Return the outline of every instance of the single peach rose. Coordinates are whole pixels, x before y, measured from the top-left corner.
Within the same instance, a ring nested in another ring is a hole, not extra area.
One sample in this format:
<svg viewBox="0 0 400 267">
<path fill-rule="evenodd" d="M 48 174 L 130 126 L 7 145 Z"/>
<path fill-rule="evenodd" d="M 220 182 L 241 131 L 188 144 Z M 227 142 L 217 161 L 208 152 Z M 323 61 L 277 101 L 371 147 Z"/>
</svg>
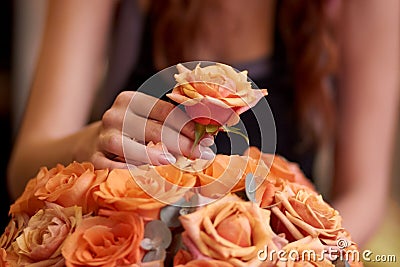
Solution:
<svg viewBox="0 0 400 267">
<path fill-rule="evenodd" d="M 94 192 L 95 199 L 101 208 L 123 211 L 134 211 L 147 220 L 158 219 L 160 210 L 163 207 L 168 203 L 174 203 L 180 199 L 195 184 L 196 180 L 194 176 L 182 172 L 171 165 L 167 165 L 158 167 L 142 166 L 143 169 L 138 168 L 134 168 L 130 170 L 126 169 L 115 169 L 111 171 L 106 181 L 100 184 L 98 191 Z"/>
<path fill-rule="evenodd" d="M 134 266 L 141 261 L 144 252 L 140 247 L 140 243 L 143 238 L 144 232 L 143 219 L 136 214 L 131 212 L 126 212 L 106 210 L 99 210 L 99 216 L 89 217 L 84 218 L 73 234 L 67 238 L 61 250 L 63 256 L 64 256 L 67 267 L 88 266 Z"/>
<path fill-rule="evenodd" d="M 276 239 L 283 239 L 274 234 L 269 225 L 269 221 L 270 211 L 259 208 L 256 204 L 250 202 L 246 202 L 233 195 L 229 195 L 194 212 L 179 218 L 185 231 L 182 233 L 183 242 L 190 252 L 194 260 L 219 260 L 228 262 L 234 266 L 261 266 L 262 262 L 257 259 L 257 252 L 266 245 L 272 248 L 278 249 Z"/>
<path fill-rule="evenodd" d="M 206 168 L 200 172 L 197 173 L 201 187 L 201 195 L 212 198 L 221 197 L 230 192 L 236 192 L 245 189 L 245 179 L 247 174 L 252 173 L 256 176 L 261 177 L 265 177 L 269 171 L 265 167 L 257 165 L 257 162 L 253 159 L 248 157 L 236 155 L 230 155 L 232 156 L 218 154 L 214 159 L 212 163 Z"/>
<path fill-rule="evenodd" d="M 313 237 L 317 237 L 336 240 L 338 234 L 343 231 L 341 224 L 342 219 L 337 210 L 336 210 L 323 200 L 322 196 L 311 190 L 307 187 L 293 183 L 287 183 L 283 190 L 275 192 L 275 201 L 279 204 L 280 208 L 276 207 L 273 211 L 278 217 L 283 214 L 291 224 L 292 224 L 300 231 L 302 235 L 297 233 L 293 236 L 295 241 L 303 236 L 310 235 Z M 284 223 L 280 224 L 283 228 L 274 229 L 278 232 L 282 231 L 287 226 L 287 221 L 282 216 L 279 218 L 283 218 Z"/>
<path fill-rule="evenodd" d="M 267 89 L 255 90 L 251 88 L 251 84 L 247 78 L 247 71 L 237 72 L 231 67 L 224 64 L 219 63 L 202 68 L 199 63 L 194 70 L 189 70 L 181 64 L 177 65 L 178 72 L 175 76 L 177 85 L 170 94 L 166 95 L 176 102 L 184 105 L 187 113 L 195 122 L 204 125 L 215 125 L 220 126 L 224 125 L 231 126 L 239 123 L 239 115 L 254 106 L 263 96 L 267 95 Z"/>
<path fill-rule="evenodd" d="M 39 200 L 56 203 L 64 207 L 68 207 L 76 205 L 82 207 L 84 214 L 97 210 L 97 206 L 93 198 L 92 193 L 98 186 L 102 182 L 108 177 L 108 169 L 100 170 L 94 170 L 93 164 L 86 162 L 82 163 L 74 162 L 65 167 L 58 165 L 55 171 L 50 171 L 52 175 L 48 175 L 47 180 L 44 184 L 36 190 L 35 195 Z"/>
<path fill-rule="evenodd" d="M 16 200 L 14 204 L 11 205 L 9 213 L 13 215 L 20 213 L 26 213 L 31 216 L 44 206 L 44 201 L 39 199 L 35 196 L 35 192 L 40 188 L 44 186 L 48 179 L 53 176 L 59 172 L 65 167 L 59 164 L 56 167 L 49 170 L 46 167 L 42 167 L 36 176 L 36 177 L 31 179 L 27 184 L 22 195 Z"/>
<path fill-rule="evenodd" d="M 28 225 L 24 228 L 22 232 L 12 244 L 12 251 L 19 266 L 24 266 L 32 264 L 39 266 L 64 266 L 64 259 L 61 254 L 60 250 L 65 239 L 75 228 L 80 222 L 82 218 L 82 212 L 81 208 L 76 206 L 65 208 L 53 203 L 47 203 L 46 206 L 29 219 Z"/>
</svg>

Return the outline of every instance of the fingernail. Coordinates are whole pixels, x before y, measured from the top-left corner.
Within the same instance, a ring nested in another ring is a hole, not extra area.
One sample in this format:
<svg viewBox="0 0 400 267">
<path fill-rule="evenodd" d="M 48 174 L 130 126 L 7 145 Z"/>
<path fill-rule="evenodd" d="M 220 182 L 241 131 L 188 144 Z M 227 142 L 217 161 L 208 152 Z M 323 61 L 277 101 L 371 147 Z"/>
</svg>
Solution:
<svg viewBox="0 0 400 267">
<path fill-rule="evenodd" d="M 200 145 L 204 146 L 208 146 L 206 147 L 213 145 L 214 143 L 214 139 L 212 138 L 205 138 L 200 141 Z"/>
<path fill-rule="evenodd" d="M 159 158 L 161 160 L 159 160 L 161 164 L 174 164 L 176 161 L 176 159 L 172 154 L 168 153 L 164 153 L 162 154 L 161 154 Z"/>
<path fill-rule="evenodd" d="M 204 159 L 209 160 L 213 159 L 215 156 L 214 152 L 209 148 L 207 147 L 200 147 L 200 154 L 201 152 L 200 158 Z"/>
</svg>

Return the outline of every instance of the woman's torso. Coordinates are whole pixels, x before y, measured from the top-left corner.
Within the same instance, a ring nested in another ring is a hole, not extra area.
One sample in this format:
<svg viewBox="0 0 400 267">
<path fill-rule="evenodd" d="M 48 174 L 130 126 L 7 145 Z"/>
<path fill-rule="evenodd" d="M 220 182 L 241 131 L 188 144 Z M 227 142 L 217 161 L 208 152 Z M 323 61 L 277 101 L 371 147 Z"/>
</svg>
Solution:
<svg viewBox="0 0 400 267">
<path fill-rule="evenodd" d="M 306 149 L 300 147 L 301 139 L 298 128 L 294 106 L 295 106 L 294 90 L 285 59 L 279 35 L 275 29 L 275 6 L 274 1 L 238 1 L 210 1 L 209 5 L 204 5 L 197 7 L 199 11 L 190 13 L 196 15 L 197 20 L 187 22 L 194 24 L 188 28 L 196 31 L 189 34 L 184 52 L 175 59 L 181 62 L 196 60 L 206 60 L 227 63 L 240 70 L 248 69 L 250 77 L 259 88 L 268 88 L 269 94 L 266 99 L 274 117 L 276 130 L 276 153 L 282 155 L 291 161 L 298 162 L 308 177 L 312 177 L 312 170 L 314 155 L 312 148 Z M 163 53 L 155 51 L 161 47 L 154 44 L 153 30 L 155 26 L 154 21 L 149 17 L 143 17 L 142 32 L 136 33 L 141 41 L 131 48 L 136 50 L 136 58 L 128 77 L 124 81 L 120 91 L 127 90 L 136 90 L 144 82 L 161 68 L 178 62 L 168 63 Z M 262 138 L 259 127 L 263 128 L 263 122 L 259 123 L 251 110 L 241 115 L 241 117 L 250 138 L 250 145 L 262 147 Z M 231 145 L 226 135 L 220 133 L 215 140 L 219 153 L 229 154 Z M 179 33 L 179 29 L 167 29 L 171 31 L 175 31 Z M 226 16 L 218 16 L 223 12 Z M 239 2 L 234 7 L 233 2 Z M 178 19 L 179 23 L 185 23 Z"/>
</svg>

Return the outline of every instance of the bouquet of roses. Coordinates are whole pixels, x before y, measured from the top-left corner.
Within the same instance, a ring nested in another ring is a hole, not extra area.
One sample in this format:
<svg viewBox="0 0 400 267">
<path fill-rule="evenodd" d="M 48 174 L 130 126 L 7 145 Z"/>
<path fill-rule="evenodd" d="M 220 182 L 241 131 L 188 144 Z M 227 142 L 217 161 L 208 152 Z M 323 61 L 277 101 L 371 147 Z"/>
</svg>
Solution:
<svg viewBox="0 0 400 267">
<path fill-rule="evenodd" d="M 59 165 L 49 170 L 44 166 L 35 177 L 29 181 L 23 193 L 10 208 L 11 219 L 0 239 L 0 266 L 231 266 L 333 266 L 346 263 L 352 266 L 363 266 L 359 260 L 344 257 L 348 251 L 358 251 L 348 232 L 341 226 L 341 218 L 337 211 L 324 201 L 304 176 L 297 165 L 275 155 L 263 153 L 251 146 L 244 155 L 218 155 L 211 161 L 180 158 L 175 164 L 159 166 L 148 165 L 110 170 L 95 170 L 93 164 L 74 162 L 67 166 Z M 205 134 L 214 134 L 237 122 L 237 115 L 254 105 L 267 91 L 249 89 L 246 73 L 237 73 L 227 65 L 217 65 L 202 69 L 199 65 L 193 72 L 179 65 L 178 83 L 170 97 L 180 103 L 185 103 L 186 111 L 201 126 L 197 128 L 197 142 Z M 229 114 L 223 117 L 216 116 L 213 112 L 222 109 L 229 110 Z"/>
</svg>

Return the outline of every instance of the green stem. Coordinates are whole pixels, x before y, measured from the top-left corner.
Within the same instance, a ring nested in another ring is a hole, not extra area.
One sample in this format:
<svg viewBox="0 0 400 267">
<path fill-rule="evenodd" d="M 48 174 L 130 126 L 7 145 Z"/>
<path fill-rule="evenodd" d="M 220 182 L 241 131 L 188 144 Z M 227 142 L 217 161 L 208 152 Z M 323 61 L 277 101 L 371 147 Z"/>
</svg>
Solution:
<svg viewBox="0 0 400 267">
<path fill-rule="evenodd" d="M 194 148 L 198 145 L 200 140 L 202 139 L 206 132 L 206 126 L 198 123 L 195 123 L 195 139 L 192 147 L 191 152 L 189 156 L 189 158 L 192 158 L 193 152 L 194 152 Z"/>
</svg>

